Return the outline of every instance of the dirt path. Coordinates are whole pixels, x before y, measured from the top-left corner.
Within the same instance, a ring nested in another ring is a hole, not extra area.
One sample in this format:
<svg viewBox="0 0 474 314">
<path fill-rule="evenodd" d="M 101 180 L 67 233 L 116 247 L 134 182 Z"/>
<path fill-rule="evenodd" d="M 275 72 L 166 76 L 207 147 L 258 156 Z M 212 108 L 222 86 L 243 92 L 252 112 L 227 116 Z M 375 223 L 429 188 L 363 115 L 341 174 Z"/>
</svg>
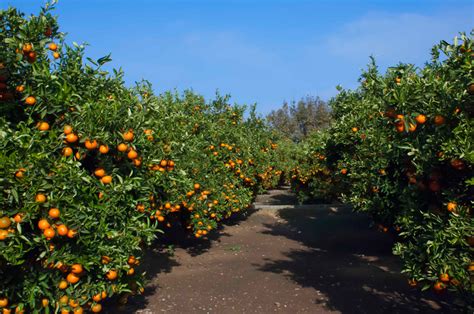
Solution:
<svg viewBox="0 0 474 314">
<path fill-rule="evenodd" d="M 145 264 L 151 280 L 144 296 L 131 298 L 127 306 L 120 308 L 111 308 L 108 313 L 272 313 L 404 313 L 457 312 L 445 300 L 446 296 L 437 296 L 430 292 L 422 293 L 413 290 L 406 284 L 406 280 L 400 273 L 399 260 L 391 254 L 392 236 L 370 229 L 367 217 L 351 213 L 349 209 L 339 205 L 311 205 L 295 206 L 294 196 L 287 190 L 275 190 L 257 198 L 255 209 L 248 217 L 231 222 L 215 233 L 210 240 L 197 240 L 179 237 L 168 244 L 175 246 L 174 255 L 167 254 L 164 246 L 157 248 L 147 258 Z"/>
</svg>

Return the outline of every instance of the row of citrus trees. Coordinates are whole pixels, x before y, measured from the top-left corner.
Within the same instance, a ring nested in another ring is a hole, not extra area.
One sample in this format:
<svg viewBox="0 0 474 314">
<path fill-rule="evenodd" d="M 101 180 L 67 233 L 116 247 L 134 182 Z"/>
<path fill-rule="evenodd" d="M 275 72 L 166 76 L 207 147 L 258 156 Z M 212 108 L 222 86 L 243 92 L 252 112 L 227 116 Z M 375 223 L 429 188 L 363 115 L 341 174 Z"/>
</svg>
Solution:
<svg viewBox="0 0 474 314">
<path fill-rule="evenodd" d="M 383 75 L 379 73 L 374 63 L 362 74 L 360 87 L 352 92 L 343 90 L 330 103 L 335 121 L 328 131 L 316 134 L 300 147 L 299 166 L 294 169 L 291 177 L 293 186 L 302 197 L 334 199 L 340 197 L 346 202 L 352 204 L 355 210 L 371 214 L 381 231 L 398 234 L 398 242 L 393 249 L 395 254 L 401 256 L 410 285 L 440 291 L 447 289 L 460 292 L 472 297 L 474 269 L 474 225 L 473 214 L 474 180 L 473 176 L 474 156 L 474 45 L 472 36 L 462 35 L 451 44 L 443 41 L 433 49 L 433 60 L 419 70 L 408 64 L 400 64 L 391 68 Z"/>
<path fill-rule="evenodd" d="M 26 18 L 13 8 L 0 12 L 0 312 L 5 313 L 81 313 L 85 311 L 101 312 L 103 300 L 113 295 L 143 292 L 143 275 L 137 270 L 144 248 L 161 232 L 174 225 L 189 229 L 193 237 L 204 237 L 218 226 L 219 221 L 247 208 L 258 191 L 278 183 L 281 173 L 272 162 L 278 148 L 263 124 L 252 111 L 244 116 L 245 107 L 229 106 L 227 98 L 218 96 L 210 104 L 194 93 L 153 95 L 150 86 L 145 82 L 132 89 L 125 88 L 120 71 L 111 75 L 102 69 L 109 58 L 84 61 L 83 46 L 65 46 L 63 34 L 59 32 L 57 22 L 47 6 L 39 15 Z"/>
</svg>

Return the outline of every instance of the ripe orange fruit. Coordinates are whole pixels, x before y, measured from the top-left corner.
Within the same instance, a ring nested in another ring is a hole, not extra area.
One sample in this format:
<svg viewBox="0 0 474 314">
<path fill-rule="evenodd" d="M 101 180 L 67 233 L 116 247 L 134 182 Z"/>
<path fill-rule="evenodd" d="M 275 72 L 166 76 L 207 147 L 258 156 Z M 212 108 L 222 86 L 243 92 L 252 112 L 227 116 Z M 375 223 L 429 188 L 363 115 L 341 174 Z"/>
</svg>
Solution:
<svg viewBox="0 0 474 314">
<path fill-rule="evenodd" d="M 70 284 L 74 284 L 78 282 L 79 282 L 80 278 L 79 276 L 78 276 L 74 273 L 69 273 L 66 278 L 67 282 L 72 283 Z"/>
<path fill-rule="evenodd" d="M 98 168 L 94 171 L 94 175 L 101 178 L 102 177 L 106 175 L 106 171 L 102 168 Z"/>
<path fill-rule="evenodd" d="M 48 307 L 49 303 L 49 300 L 45 298 L 43 298 L 41 302 L 42 303 L 42 307 Z"/>
<path fill-rule="evenodd" d="M 5 240 L 8 236 L 8 234 L 9 234 L 7 230 L 1 229 L 0 230 L 0 239 L 1 241 Z"/>
<path fill-rule="evenodd" d="M 131 275 L 130 276 L 134 274 L 135 273 L 135 269 L 134 268 L 130 268 L 127 272 L 127 275 Z"/>
<path fill-rule="evenodd" d="M 27 170 L 23 168 L 20 168 L 19 170 L 15 172 L 15 177 L 19 178 L 23 178 L 24 174 L 24 172 Z"/>
<path fill-rule="evenodd" d="M 91 306 L 91 311 L 94 313 L 98 313 L 102 311 L 102 305 L 100 304 L 95 304 Z"/>
<path fill-rule="evenodd" d="M 418 286 L 417 285 L 417 281 L 414 279 L 410 279 L 409 281 L 408 279 L 408 284 L 412 287 Z"/>
<path fill-rule="evenodd" d="M 417 126 L 416 124 L 409 123 L 409 130 L 410 132 L 414 132 L 416 130 Z"/>
<path fill-rule="evenodd" d="M 97 148 L 98 144 L 96 140 L 92 140 L 92 141 L 88 139 L 87 140 L 86 139 L 84 143 L 86 148 L 86 149 L 91 150 L 93 150 Z"/>
<path fill-rule="evenodd" d="M 436 292 L 442 292 L 446 287 L 444 283 L 439 281 L 437 281 L 434 285 L 433 287 Z"/>
<path fill-rule="evenodd" d="M 38 226 L 40 230 L 46 230 L 46 229 L 50 228 L 50 226 L 49 222 L 45 219 L 40 219 L 38 223 Z"/>
<path fill-rule="evenodd" d="M 11 219 L 6 216 L 0 218 L 0 229 L 5 229 L 9 228 L 11 224 Z"/>
<path fill-rule="evenodd" d="M 67 237 L 70 238 L 74 238 L 77 233 L 78 232 L 72 229 L 69 229 L 68 234 L 67 232 Z"/>
<path fill-rule="evenodd" d="M 31 106 L 36 104 L 36 98 L 32 96 L 30 96 L 26 98 L 25 101 L 26 104 Z"/>
<path fill-rule="evenodd" d="M 101 293 L 99 293 L 95 295 L 92 297 L 92 299 L 95 303 L 96 302 L 100 302 L 102 300 Z"/>
<path fill-rule="evenodd" d="M 42 203 L 46 202 L 46 198 L 47 199 L 45 195 L 41 193 L 38 193 L 35 197 L 35 201 L 38 203 Z"/>
<path fill-rule="evenodd" d="M 49 217 L 53 219 L 56 219 L 60 217 L 60 212 L 58 208 L 51 208 L 48 213 Z"/>
<path fill-rule="evenodd" d="M 100 145 L 99 150 L 101 154 L 107 154 L 109 151 L 109 147 L 106 145 Z"/>
<path fill-rule="evenodd" d="M 113 270 L 109 270 L 106 275 L 107 279 L 111 280 L 115 280 L 118 276 L 118 275 L 117 271 Z"/>
<path fill-rule="evenodd" d="M 0 300 L 0 308 L 3 308 L 8 306 L 8 299 L 5 297 L 1 297 Z"/>
<path fill-rule="evenodd" d="M 16 91 L 20 93 L 24 91 L 25 90 L 25 86 L 23 85 L 18 85 L 15 89 Z"/>
<path fill-rule="evenodd" d="M 124 140 L 129 142 L 133 140 L 134 139 L 134 135 L 132 130 L 131 130 L 127 131 L 127 132 L 123 134 L 123 138 Z"/>
<path fill-rule="evenodd" d="M 348 169 L 344 168 L 341 170 L 341 174 L 345 175 L 346 173 L 347 175 L 347 170 Z"/>
<path fill-rule="evenodd" d="M 33 48 L 31 44 L 29 43 L 27 43 L 23 45 L 22 49 L 23 53 L 30 53 L 28 52 L 32 51 Z"/>
<path fill-rule="evenodd" d="M 140 166 L 142 162 L 141 159 L 142 158 L 138 158 L 133 160 L 133 164 L 138 167 Z"/>
<path fill-rule="evenodd" d="M 56 51 L 58 47 L 56 43 L 55 45 L 54 41 L 53 43 L 50 43 L 48 47 L 51 51 Z"/>
<path fill-rule="evenodd" d="M 102 291 L 101 294 L 102 299 L 104 299 L 108 296 L 107 295 L 106 291 Z"/>
<path fill-rule="evenodd" d="M 68 285 L 67 281 L 63 280 L 61 280 L 58 286 L 59 289 L 62 290 L 66 289 Z"/>
<path fill-rule="evenodd" d="M 127 157 L 132 160 L 137 158 L 138 157 L 138 153 L 134 150 L 132 149 L 128 152 Z"/>
<path fill-rule="evenodd" d="M 21 223 L 23 219 L 24 214 L 23 213 L 19 213 L 14 216 L 14 221 L 17 223 Z"/>
<path fill-rule="evenodd" d="M 59 59 L 60 58 L 60 54 L 58 52 L 54 52 L 53 55 L 54 59 Z"/>
<path fill-rule="evenodd" d="M 43 233 L 46 238 L 49 239 L 53 238 L 55 236 L 55 232 L 53 228 L 49 227 L 50 228 L 45 229 Z"/>
<path fill-rule="evenodd" d="M 83 272 L 83 268 L 81 264 L 73 264 L 71 267 L 71 272 L 75 274 L 81 274 Z"/>
<path fill-rule="evenodd" d="M 69 147 L 64 147 L 66 148 L 63 148 L 62 152 L 63 156 L 68 157 L 72 155 L 73 153 L 73 149 Z"/>
<path fill-rule="evenodd" d="M 352 132 L 356 133 L 357 131 L 358 133 L 358 128 L 356 127 L 352 127 Z"/>
<path fill-rule="evenodd" d="M 106 264 L 110 263 L 111 262 L 111 258 L 107 256 L 102 256 L 101 259 L 101 263 L 105 265 Z"/>
<path fill-rule="evenodd" d="M 105 176 L 101 178 L 101 182 L 104 184 L 110 184 L 112 181 L 112 177 L 108 175 Z"/>
<path fill-rule="evenodd" d="M 57 227 L 58 234 L 62 236 L 66 236 L 67 235 L 69 230 L 66 225 L 62 224 Z"/>
<path fill-rule="evenodd" d="M 124 143 L 122 143 L 118 145 L 117 148 L 118 151 L 123 152 L 127 151 L 128 147 L 128 145 Z"/>
<path fill-rule="evenodd" d="M 194 189 L 197 190 L 201 189 L 200 188 L 200 184 L 199 183 L 195 183 L 194 185 Z"/>
<path fill-rule="evenodd" d="M 445 283 L 450 281 L 450 278 L 448 274 L 446 273 L 441 273 L 439 277 L 442 282 L 446 282 Z"/>
<path fill-rule="evenodd" d="M 66 141 L 69 143 L 74 143 L 78 140 L 78 136 L 76 134 L 72 133 L 66 135 Z"/>
<path fill-rule="evenodd" d="M 73 131 L 73 130 L 72 126 L 69 125 L 65 125 L 64 128 L 64 134 L 67 135 L 72 133 Z"/>
<path fill-rule="evenodd" d="M 439 126 L 444 124 L 445 122 L 445 118 L 441 115 L 437 115 L 434 117 L 434 121 L 435 125 Z"/>
<path fill-rule="evenodd" d="M 424 124 L 427 120 L 426 116 L 422 114 L 418 114 L 420 115 L 417 115 L 415 119 L 418 124 Z"/>
<path fill-rule="evenodd" d="M 161 168 L 162 167 L 166 167 L 168 165 L 168 161 L 166 160 L 161 160 L 160 163 Z"/>
<path fill-rule="evenodd" d="M 397 85 L 401 83 L 401 78 L 397 77 L 395 78 L 395 82 Z"/>
<path fill-rule="evenodd" d="M 447 210 L 451 212 L 454 212 L 457 206 L 458 205 L 454 202 L 449 202 L 447 205 Z"/>
<path fill-rule="evenodd" d="M 48 123 L 43 121 L 44 122 L 39 122 L 37 126 L 38 130 L 42 131 L 46 131 L 49 130 L 50 126 Z"/>
</svg>

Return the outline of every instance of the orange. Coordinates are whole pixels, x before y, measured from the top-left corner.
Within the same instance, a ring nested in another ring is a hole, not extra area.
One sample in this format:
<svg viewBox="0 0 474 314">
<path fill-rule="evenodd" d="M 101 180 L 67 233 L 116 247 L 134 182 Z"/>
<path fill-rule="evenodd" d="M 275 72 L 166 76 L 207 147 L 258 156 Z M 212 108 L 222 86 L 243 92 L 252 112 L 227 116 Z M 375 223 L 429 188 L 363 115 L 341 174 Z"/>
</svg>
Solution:
<svg viewBox="0 0 474 314">
<path fill-rule="evenodd" d="M 446 287 L 444 283 L 439 281 L 437 281 L 434 285 L 433 287 L 436 292 L 442 292 Z"/>
<path fill-rule="evenodd" d="M 55 236 L 55 232 L 54 229 L 50 228 L 46 228 L 48 229 L 45 229 L 43 233 L 46 238 L 49 239 L 53 238 Z"/>
<path fill-rule="evenodd" d="M 409 281 L 408 279 L 408 284 L 413 287 L 417 286 L 417 281 L 414 279 L 410 279 Z"/>
<path fill-rule="evenodd" d="M 81 264 L 73 264 L 71 267 L 71 272 L 75 274 L 79 274 L 83 272 L 83 268 Z"/>
<path fill-rule="evenodd" d="M 76 134 L 72 133 L 66 135 L 66 141 L 69 143 L 74 143 L 78 140 L 78 136 Z"/>
<path fill-rule="evenodd" d="M 11 219 L 6 216 L 0 218 L 0 229 L 5 229 L 9 228 L 11 224 Z"/>
<path fill-rule="evenodd" d="M 23 45 L 22 49 L 23 53 L 30 53 L 28 52 L 32 51 L 33 48 L 31 44 L 29 43 L 27 43 Z"/>
<path fill-rule="evenodd" d="M 24 172 L 27 170 L 23 168 L 20 168 L 19 170 L 15 172 L 15 177 L 20 178 L 22 178 L 24 176 Z"/>
<path fill-rule="evenodd" d="M 8 306 L 8 299 L 5 297 L 1 297 L 0 300 L 0 308 L 2 308 Z"/>
<path fill-rule="evenodd" d="M 345 175 L 346 173 L 347 175 L 347 170 L 348 169 L 344 168 L 341 170 L 341 174 Z"/>
<path fill-rule="evenodd" d="M 41 302 L 43 307 L 48 307 L 49 303 L 49 300 L 47 298 L 43 298 Z"/>
<path fill-rule="evenodd" d="M 94 295 L 92 298 L 93 301 L 96 302 L 100 302 L 102 299 L 101 293 L 97 293 L 99 294 Z"/>
<path fill-rule="evenodd" d="M 132 160 L 137 158 L 138 157 L 138 153 L 134 150 L 132 149 L 128 152 L 127 156 L 129 159 L 133 159 Z"/>
<path fill-rule="evenodd" d="M 60 282 L 58 286 L 59 289 L 62 290 L 66 289 L 68 285 L 67 281 L 64 280 L 60 281 Z"/>
<path fill-rule="evenodd" d="M 402 83 L 401 82 L 401 78 L 397 77 L 395 79 L 395 83 L 398 84 Z"/>
<path fill-rule="evenodd" d="M 25 90 L 25 86 L 23 85 L 19 85 L 16 87 L 16 91 L 20 93 L 24 91 Z"/>
<path fill-rule="evenodd" d="M 445 283 L 450 281 L 450 278 L 448 274 L 446 273 L 441 273 L 439 277 L 441 281 Z"/>
<path fill-rule="evenodd" d="M 108 175 L 106 176 L 105 176 L 101 178 L 101 182 L 104 184 L 110 184 L 112 181 L 112 177 Z"/>
<path fill-rule="evenodd" d="M 62 152 L 63 156 L 68 157 L 72 155 L 73 153 L 73 149 L 69 147 L 65 147 Z"/>
<path fill-rule="evenodd" d="M 51 208 L 48 213 L 49 217 L 53 219 L 59 218 L 60 214 L 60 212 L 58 208 Z"/>
<path fill-rule="evenodd" d="M 45 131 L 49 130 L 50 126 L 48 123 L 43 121 L 44 122 L 39 122 L 37 126 L 37 128 L 41 131 Z"/>
<path fill-rule="evenodd" d="M 196 183 L 194 185 L 194 189 L 197 190 L 201 189 L 200 188 L 200 184 Z"/>
<path fill-rule="evenodd" d="M 72 283 L 70 284 L 74 284 L 78 282 L 79 282 L 80 278 L 80 277 L 73 273 L 69 273 L 66 278 L 67 282 Z"/>
<path fill-rule="evenodd" d="M 427 120 L 426 116 L 422 114 L 418 114 L 420 115 L 417 115 L 415 119 L 418 124 L 424 124 Z"/>
<path fill-rule="evenodd" d="M 445 122 L 445 118 L 441 115 L 437 115 L 434 117 L 434 121 L 435 125 L 439 126 L 444 124 Z"/>
<path fill-rule="evenodd" d="M 100 145 L 99 150 L 101 154 L 107 154 L 109 151 L 109 147 L 106 145 Z"/>
<path fill-rule="evenodd" d="M 64 128 L 64 134 L 67 135 L 72 133 L 73 131 L 73 130 L 72 126 L 69 125 L 65 125 Z"/>
<path fill-rule="evenodd" d="M 41 219 L 40 221 L 39 219 L 38 226 L 40 230 L 45 230 L 49 228 L 50 228 L 50 226 L 49 222 L 45 219 Z"/>
<path fill-rule="evenodd" d="M 88 139 L 87 140 L 86 139 L 84 143 L 86 148 L 86 149 L 91 150 L 93 150 L 97 148 L 98 146 L 98 144 L 96 140 L 92 140 L 92 141 Z"/>
<path fill-rule="evenodd" d="M 78 232 L 72 229 L 69 229 L 68 234 L 67 232 L 67 237 L 70 238 L 74 238 L 77 233 Z"/>
<path fill-rule="evenodd" d="M 111 271 L 108 271 L 106 275 L 107 279 L 111 280 L 115 280 L 118 276 L 118 275 L 117 271 L 113 270 L 109 270 Z"/>
<path fill-rule="evenodd" d="M 14 216 L 14 221 L 17 223 L 21 223 L 23 219 L 24 214 L 23 213 L 19 213 Z"/>
<path fill-rule="evenodd" d="M 69 300 L 69 305 L 70 307 L 75 308 L 79 306 L 79 304 L 76 300 L 72 299 Z"/>
<path fill-rule="evenodd" d="M 8 232 L 7 230 L 0 229 L 0 240 L 2 240 L 2 241 L 6 239 L 7 238 L 9 233 Z"/>
<path fill-rule="evenodd" d="M 66 225 L 62 224 L 57 227 L 58 234 L 62 236 L 66 236 L 67 235 L 69 230 L 68 229 Z"/>
<path fill-rule="evenodd" d="M 456 208 L 457 204 L 454 202 L 449 202 L 447 205 L 447 210 L 451 212 L 454 212 Z"/>
<path fill-rule="evenodd" d="M 95 176 L 100 177 L 100 178 L 105 176 L 106 173 L 104 169 L 102 168 L 97 168 L 94 172 Z"/>
<path fill-rule="evenodd" d="M 102 299 L 104 299 L 108 296 L 107 295 L 106 291 L 102 291 L 101 295 Z"/>
<path fill-rule="evenodd" d="M 123 143 L 119 144 L 117 147 L 118 151 L 123 152 L 127 151 L 128 147 L 127 144 Z"/>
<path fill-rule="evenodd" d="M 100 304 L 93 304 L 95 305 L 91 306 L 91 311 L 94 313 L 98 313 L 102 311 L 102 305 Z"/>
<path fill-rule="evenodd" d="M 356 133 L 358 130 L 358 128 L 357 127 L 353 127 L 352 130 L 352 132 Z"/>
<path fill-rule="evenodd" d="M 50 43 L 48 47 L 51 51 L 56 51 L 58 47 L 56 43 L 55 45 L 54 41 L 53 43 Z"/>
<path fill-rule="evenodd" d="M 133 164 L 138 167 L 140 166 L 142 162 L 141 159 L 138 158 L 133 160 Z"/>
<path fill-rule="evenodd" d="M 166 160 L 161 160 L 160 165 L 162 167 L 166 167 L 168 165 L 168 161 Z"/>
<path fill-rule="evenodd" d="M 417 126 L 416 124 L 409 123 L 409 130 L 410 132 L 414 132 L 416 130 Z"/>
<path fill-rule="evenodd" d="M 134 137 L 134 135 L 132 130 L 131 130 L 127 131 L 127 132 L 123 134 L 123 139 L 128 142 L 133 141 Z"/>
<path fill-rule="evenodd" d="M 59 303 L 65 305 L 68 303 L 69 299 L 69 297 L 65 295 L 63 296 L 59 299 Z"/>
<path fill-rule="evenodd" d="M 101 259 L 101 263 L 103 264 L 107 264 L 111 262 L 111 258 L 107 256 L 102 256 Z"/>
<path fill-rule="evenodd" d="M 45 195 L 41 193 L 38 193 L 35 197 L 35 201 L 38 203 L 42 203 L 46 202 L 46 198 L 47 199 Z"/>
<path fill-rule="evenodd" d="M 25 99 L 25 103 L 28 105 L 32 105 L 31 106 L 36 104 L 36 98 L 32 96 L 30 96 Z"/>
<path fill-rule="evenodd" d="M 127 274 L 131 276 L 132 275 L 135 273 L 135 269 L 134 268 L 130 268 L 127 272 Z"/>
<path fill-rule="evenodd" d="M 60 54 L 58 52 L 54 52 L 53 55 L 54 59 L 59 59 L 60 58 Z"/>
</svg>

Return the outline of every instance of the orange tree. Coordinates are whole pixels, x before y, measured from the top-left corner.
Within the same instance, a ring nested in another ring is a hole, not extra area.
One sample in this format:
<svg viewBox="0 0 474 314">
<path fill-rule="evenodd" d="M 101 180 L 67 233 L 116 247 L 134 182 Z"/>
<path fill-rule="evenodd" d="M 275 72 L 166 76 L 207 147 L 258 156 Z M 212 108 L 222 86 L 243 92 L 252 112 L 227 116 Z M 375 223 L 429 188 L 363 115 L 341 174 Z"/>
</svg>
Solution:
<svg viewBox="0 0 474 314">
<path fill-rule="evenodd" d="M 245 117 L 245 107 L 228 105 L 228 97 L 219 97 L 207 104 L 201 96 L 191 93 L 154 95 L 148 83 L 144 81 L 131 89 L 124 86 L 122 72 L 116 71 L 111 75 L 102 68 L 111 58 L 84 61 L 84 46 L 68 46 L 48 5 L 39 14 L 28 18 L 13 8 L 0 12 L 0 207 L 0 309 L 3 313 L 18 312 L 99 312 L 102 308 L 101 301 L 111 295 L 123 293 L 140 293 L 143 288 L 143 276 L 136 268 L 146 245 L 174 223 L 189 229 L 195 237 L 205 237 L 223 219 L 249 206 L 256 193 L 279 183 L 281 172 L 273 161 L 278 149 L 271 136 L 253 110 Z"/>
<path fill-rule="evenodd" d="M 389 69 L 385 75 L 379 74 L 374 63 L 362 74 L 360 87 L 354 91 L 342 91 L 330 103 L 333 111 L 334 123 L 326 133 L 317 133 L 306 144 L 307 150 L 301 159 L 300 166 L 293 170 L 293 186 L 304 191 L 308 197 L 341 197 L 358 211 L 367 212 L 373 216 L 380 230 L 397 234 L 399 240 L 394 247 L 393 251 L 403 259 L 405 272 L 409 277 L 409 284 L 440 292 L 447 289 L 472 297 L 474 264 L 472 259 L 474 240 L 474 225 L 472 217 L 472 208 L 474 191 L 473 167 L 474 157 L 473 144 L 474 84 L 473 41 L 471 36 L 463 34 L 451 44 L 444 41 L 434 47 L 432 61 L 420 69 L 408 64 L 400 64 Z"/>
</svg>

